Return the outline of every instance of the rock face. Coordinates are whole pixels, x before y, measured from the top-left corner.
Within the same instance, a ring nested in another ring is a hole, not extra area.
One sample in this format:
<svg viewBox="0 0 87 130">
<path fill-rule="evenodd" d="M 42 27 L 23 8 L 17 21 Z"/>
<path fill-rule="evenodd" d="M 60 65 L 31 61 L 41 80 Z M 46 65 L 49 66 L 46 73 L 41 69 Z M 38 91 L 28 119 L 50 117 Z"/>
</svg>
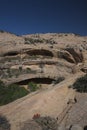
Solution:
<svg viewBox="0 0 87 130">
<path fill-rule="evenodd" d="M 59 52 L 59 58 L 63 58 L 67 61 L 71 63 L 76 63 L 74 58 L 73 57 L 68 51 L 64 50 L 60 51 Z"/>
<path fill-rule="evenodd" d="M 83 62 L 83 58 L 84 60 L 82 52 L 79 48 L 73 49 L 75 48 L 66 48 L 67 51 L 71 54 L 74 59 L 76 63 Z"/>
<path fill-rule="evenodd" d="M 63 58 L 69 62 L 72 63 L 76 64 L 79 63 L 83 62 L 84 58 L 82 52 L 81 53 L 80 49 L 76 48 L 78 49 L 70 48 L 65 48 L 65 49 L 58 52 L 59 57 L 62 58 Z"/>
<path fill-rule="evenodd" d="M 83 128 L 81 126 L 77 125 L 73 125 L 70 130 L 83 130 Z"/>
<path fill-rule="evenodd" d="M 42 86 L 40 88 L 41 91 L 36 91 L 35 93 L 31 93 L 25 97 L 22 98 L 4 106 L 0 106 L 0 113 L 4 114 L 9 120 L 10 121 L 12 126 L 12 130 L 17 130 L 16 125 L 21 122 L 25 122 L 22 127 L 22 130 L 42 130 L 41 126 L 39 125 L 34 121 L 29 121 L 27 124 L 26 121 L 27 120 L 31 119 L 34 114 L 39 112 L 42 116 L 52 116 L 53 118 L 58 116 L 66 107 L 67 103 L 69 99 L 74 98 L 75 94 L 74 90 L 68 88 L 68 86 L 71 86 L 76 80 L 78 78 L 83 75 L 86 70 L 82 69 L 82 71 L 81 72 L 81 68 L 83 68 L 83 61 L 85 60 L 84 64 L 87 63 L 87 37 L 80 36 L 73 34 L 49 34 L 51 33 L 45 34 L 37 34 L 21 36 L 16 36 L 16 35 L 4 32 L 0 32 L 0 80 L 4 82 L 6 84 L 19 83 L 20 88 L 21 87 L 26 87 L 27 89 L 28 82 L 32 81 L 33 82 L 35 81 L 38 86 Z M 62 77 L 63 77 L 64 81 L 62 80 L 59 84 L 58 79 Z M 50 123 L 41 120 L 44 124 L 47 123 L 51 125 Z M 54 121 L 52 121 L 52 127 L 54 127 Z M 53 128 L 52 130 L 56 130 L 57 126 L 55 129 Z M 72 129 L 74 128 L 78 128 L 73 126 Z M 82 66 L 78 66 L 80 63 Z M 63 129 L 62 127 L 58 129 Z M 15 125 L 15 129 L 13 128 Z M 69 122 L 68 127 L 70 124 Z M 79 129 L 80 130 L 80 126 Z"/>
<path fill-rule="evenodd" d="M 83 67 L 83 68 L 80 69 L 85 73 L 87 73 L 87 67 Z"/>
<path fill-rule="evenodd" d="M 60 126 L 59 125 L 58 130 L 65 130 L 65 127 L 64 126 Z"/>
</svg>

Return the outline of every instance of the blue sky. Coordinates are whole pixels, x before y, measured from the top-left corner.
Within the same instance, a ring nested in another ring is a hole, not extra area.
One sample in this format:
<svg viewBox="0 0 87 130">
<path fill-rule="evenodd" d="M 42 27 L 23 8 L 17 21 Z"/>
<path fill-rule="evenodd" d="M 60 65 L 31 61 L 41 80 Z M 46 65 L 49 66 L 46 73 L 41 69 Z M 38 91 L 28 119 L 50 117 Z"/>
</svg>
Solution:
<svg viewBox="0 0 87 130">
<path fill-rule="evenodd" d="M 25 34 L 42 33 L 50 33 L 48 32 L 55 33 L 74 33 L 82 35 L 87 35 L 87 0 L 0 0 L 0 28 L 1 30 L 5 30 L 19 35 Z"/>
</svg>

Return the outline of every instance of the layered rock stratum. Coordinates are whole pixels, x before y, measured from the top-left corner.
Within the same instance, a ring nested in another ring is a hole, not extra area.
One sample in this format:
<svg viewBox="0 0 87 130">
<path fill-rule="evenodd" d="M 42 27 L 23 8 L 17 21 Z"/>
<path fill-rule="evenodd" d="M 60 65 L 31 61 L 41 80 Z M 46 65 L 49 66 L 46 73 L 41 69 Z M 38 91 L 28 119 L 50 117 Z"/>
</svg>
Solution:
<svg viewBox="0 0 87 130">
<path fill-rule="evenodd" d="M 65 123 L 67 127 L 76 123 L 77 124 L 81 124 L 82 128 L 83 127 L 87 124 L 86 118 L 87 120 L 87 107 L 86 103 L 87 99 L 87 94 L 79 94 L 72 89 L 73 88 L 67 88 L 71 85 L 76 81 L 76 79 L 86 74 L 87 72 L 87 36 L 82 36 L 75 34 L 61 33 L 33 34 L 29 35 L 17 36 L 14 34 L 9 33 L 5 32 L 0 32 L 0 78 L 6 85 L 13 84 L 13 83 L 18 84 L 23 87 L 23 85 L 26 89 L 28 82 L 33 81 L 40 85 L 41 89 L 13 102 L 3 106 L 0 106 L 0 113 L 6 116 L 8 119 L 11 125 L 11 129 L 14 130 L 20 130 L 22 125 L 33 117 L 34 114 L 38 113 L 42 116 L 50 116 L 54 118 L 58 118 L 58 124 L 65 125 Z M 68 106 L 67 103 L 70 99 L 73 102 L 75 96 L 79 97 L 79 99 L 82 99 L 76 104 L 72 105 L 73 103 L 69 104 Z M 63 79 L 60 83 L 56 83 L 60 77 L 63 77 Z M 85 105 L 84 106 L 85 111 L 84 112 L 82 108 L 81 110 L 81 105 Z M 37 128 L 41 130 L 40 126 Z M 84 122 L 82 119 L 84 116 Z M 75 110 L 78 109 L 78 111 Z M 80 117 L 80 122 L 79 120 Z"/>
</svg>

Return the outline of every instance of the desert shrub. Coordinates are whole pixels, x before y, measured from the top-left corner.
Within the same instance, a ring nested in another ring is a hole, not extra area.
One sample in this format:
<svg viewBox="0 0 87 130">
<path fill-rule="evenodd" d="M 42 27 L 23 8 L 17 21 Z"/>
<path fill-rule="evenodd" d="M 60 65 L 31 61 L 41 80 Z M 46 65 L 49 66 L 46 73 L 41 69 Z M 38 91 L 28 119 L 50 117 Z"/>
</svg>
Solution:
<svg viewBox="0 0 87 130">
<path fill-rule="evenodd" d="M 52 45 L 55 44 L 57 44 L 54 40 L 50 39 L 44 39 L 44 43 L 45 42 Z"/>
<path fill-rule="evenodd" d="M 37 43 L 43 43 L 43 40 L 41 39 L 34 39 L 34 42 Z"/>
<path fill-rule="evenodd" d="M 63 35 L 62 34 L 58 34 L 58 37 L 62 37 Z"/>
<path fill-rule="evenodd" d="M 21 73 L 22 69 L 22 66 L 19 66 L 19 70 Z"/>
<path fill-rule="evenodd" d="M 31 68 L 26 68 L 26 73 L 36 74 L 36 70 L 32 70 Z"/>
<path fill-rule="evenodd" d="M 50 47 L 52 50 L 53 46 L 54 45 L 52 45 L 48 47 Z"/>
<path fill-rule="evenodd" d="M 80 34 L 78 34 L 74 33 L 75 36 L 80 36 Z"/>
<path fill-rule="evenodd" d="M 35 121 L 41 126 L 42 130 L 57 130 L 58 128 L 57 119 L 53 118 L 49 116 L 45 116 L 45 117 L 34 118 Z"/>
<path fill-rule="evenodd" d="M 0 30 L 1 34 L 2 33 L 6 32 L 4 30 Z"/>
<path fill-rule="evenodd" d="M 0 105 L 4 105 L 9 103 L 13 101 L 26 95 L 29 93 L 25 88 L 21 87 L 17 86 L 19 85 L 14 84 L 7 86 L 4 85 L 3 82 L 0 81 Z"/>
<path fill-rule="evenodd" d="M 66 36 L 68 36 L 68 34 L 63 35 Z"/>
<path fill-rule="evenodd" d="M 7 70 L 8 77 L 12 77 L 11 71 L 9 67 Z"/>
<path fill-rule="evenodd" d="M 15 77 L 17 78 L 19 75 L 29 73 L 35 73 L 37 71 L 33 70 L 29 69 L 30 68 L 26 69 L 23 69 L 22 66 L 18 66 L 20 67 L 18 69 L 14 68 L 16 69 L 7 69 L 7 71 L 3 71 L 2 74 L 4 78 L 8 78 Z"/>
<path fill-rule="evenodd" d="M 10 130 L 10 124 L 6 117 L 1 115 L 0 116 L 0 130 Z"/>
<path fill-rule="evenodd" d="M 0 79 L 0 89 L 2 89 L 4 85 L 4 84 Z"/>
<path fill-rule="evenodd" d="M 56 81 L 56 83 L 58 83 L 64 80 L 66 78 L 62 77 L 59 77 Z"/>
<path fill-rule="evenodd" d="M 24 125 L 23 125 L 21 130 L 58 130 L 58 126 L 57 119 L 53 118 L 49 116 L 47 116 L 41 117 L 40 114 L 35 114 L 33 120 L 29 120 L 24 123 Z"/>
<path fill-rule="evenodd" d="M 60 77 L 58 78 L 54 81 L 53 82 L 54 84 L 58 84 L 59 83 L 65 79 L 64 77 Z"/>
<path fill-rule="evenodd" d="M 86 75 L 77 79 L 75 83 L 71 86 L 73 89 L 77 89 L 75 90 L 82 93 L 83 92 L 87 92 L 87 73 Z"/>
<path fill-rule="evenodd" d="M 37 60 L 35 59 L 40 58 L 36 55 L 29 56 L 30 60 L 31 59 Z"/>
<path fill-rule="evenodd" d="M 34 92 L 35 91 L 39 88 L 36 83 L 32 82 L 30 82 L 28 83 L 28 87 L 30 91 L 30 92 Z"/>
<path fill-rule="evenodd" d="M 35 38 L 37 39 L 31 38 L 25 38 L 25 44 L 30 44 L 39 43 L 43 43 L 43 39 Z"/>
<path fill-rule="evenodd" d="M 26 72 L 28 73 L 32 71 L 31 70 L 30 68 L 26 68 Z"/>
</svg>

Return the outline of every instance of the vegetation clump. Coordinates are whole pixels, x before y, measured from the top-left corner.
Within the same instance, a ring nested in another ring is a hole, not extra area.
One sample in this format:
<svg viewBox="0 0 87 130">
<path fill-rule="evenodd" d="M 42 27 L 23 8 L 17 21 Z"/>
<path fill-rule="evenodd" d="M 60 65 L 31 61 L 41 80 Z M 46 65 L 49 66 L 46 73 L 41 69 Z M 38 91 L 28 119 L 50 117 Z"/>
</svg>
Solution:
<svg viewBox="0 0 87 130">
<path fill-rule="evenodd" d="M 56 84 L 59 83 L 65 79 L 64 77 L 60 77 L 56 80 Z"/>
<path fill-rule="evenodd" d="M 61 82 L 66 78 L 62 77 L 59 77 L 54 81 L 53 82 L 54 86 L 55 85 Z"/>
<path fill-rule="evenodd" d="M 10 130 L 11 125 L 10 124 L 6 117 L 1 115 L 0 116 L 0 130 Z"/>
<path fill-rule="evenodd" d="M 29 38 L 25 38 L 25 44 L 30 44 L 39 43 L 43 43 L 43 40 L 41 39 L 35 38 L 37 39 Z"/>
<path fill-rule="evenodd" d="M 4 30 L 0 30 L 1 34 L 2 33 L 6 32 Z"/>
<path fill-rule="evenodd" d="M 86 93 L 87 91 L 87 73 L 86 75 L 82 77 L 77 79 L 75 83 L 71 86 L 69 87 L 73 87 L 71 88 L 76 89 L 76 91 L 81 92 L 82 94 L 82 92 Z"/>
<path fill-rule="evenodd" d="M 20 87 L 16 84 L 12 84 L 8 86 L 5 86 L 3 82 L 1 80 L 0 83 L 0 105 L 4 105 L 9 103 L 13 101 L 26 95 L 30 92 L 23 87 Z"/>
<path fill-rule="evenodd" d="M 32 82 L 30 82 L 28 83 L 28 87 L 31 93 L 32 92 L 33 92 L 37 90 L 38 88 L 39 90 L 39 88 L 36 83 Z"/>
<path fill-rule="evenodd" d="M 53 118 L 49 116 L 45 116 L 45 117 L 34 118 L 35 121 L 41 126 L 42 130 L 57 130 L 58 128 L 58 126 L 57 119 Z"/>
</svg>

